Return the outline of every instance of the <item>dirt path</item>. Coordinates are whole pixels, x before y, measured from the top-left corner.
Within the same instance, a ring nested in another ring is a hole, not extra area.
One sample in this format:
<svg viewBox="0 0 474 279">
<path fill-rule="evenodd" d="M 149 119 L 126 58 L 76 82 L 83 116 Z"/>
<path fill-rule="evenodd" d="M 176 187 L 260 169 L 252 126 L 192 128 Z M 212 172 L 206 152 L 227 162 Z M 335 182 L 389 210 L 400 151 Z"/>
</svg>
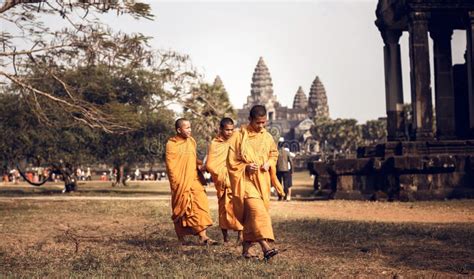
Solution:
<svg viewBox="0 0 474 279">
<path fill-rule="evenodd" d="M 103 196 L 40 196 L 18 197 L 0 197 L 0 201 L 19 200 L 26 200 L 49 201 L 67 201 L 78 200 L 82 201 L 97 200 L 111 201 L 130 200 L 146 201 L 149 200 L 166 200 L 164 201 L 170 200 L 171 196 L 167 195 L 161 195 L 157 196 L 143 196 L 125 197 Z M 207 197 L 210 199 L 216 199 L 216 197 Z"/>
</svg>

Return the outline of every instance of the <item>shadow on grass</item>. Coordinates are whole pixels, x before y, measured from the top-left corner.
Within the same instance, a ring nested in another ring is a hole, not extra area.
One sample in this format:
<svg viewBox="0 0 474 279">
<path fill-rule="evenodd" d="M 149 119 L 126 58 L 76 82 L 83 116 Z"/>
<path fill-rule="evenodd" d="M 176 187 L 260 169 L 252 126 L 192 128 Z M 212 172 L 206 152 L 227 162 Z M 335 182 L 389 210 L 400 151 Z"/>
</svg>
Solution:
<svg viewBox="0 0 474 279">
<path fill-rule="evenodd" d="M 468 274 L 474 272 L 474 224 L 470 223 L 458 224 L 419 224 L 385 223 L 350 221 L 320 220 L 309 220 L 305 219 L 295 220 L 288 220 L 274 219 L 274 230 L 282 233 L 279 237 L 283 242 L 296 243 L 310 249 L 322 251 L 336 257 L 343 257 L 357 260 L 364 255 L 383 260 L 387 266 L 394 268 L 405 266 L 420 270 L 428 270 Z"/>
</svg>

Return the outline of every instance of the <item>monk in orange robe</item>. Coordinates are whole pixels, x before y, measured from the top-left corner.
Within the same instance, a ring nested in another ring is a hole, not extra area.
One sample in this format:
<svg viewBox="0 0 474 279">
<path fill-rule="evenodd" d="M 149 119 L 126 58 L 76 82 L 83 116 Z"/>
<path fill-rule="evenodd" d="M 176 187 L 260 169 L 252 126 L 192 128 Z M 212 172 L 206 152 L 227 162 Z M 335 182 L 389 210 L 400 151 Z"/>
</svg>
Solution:
<svg viewBox="0 0 474 279">
<path fill-rule="evenodd" d="M 228 167 L 233 195 L 233 203 L 235 216 L 243 225 L 243 250 L 242 255 L 246 258 L 254 257 L 248 252 L 251 245 L 256 242 L 260 244 L 265 260 L 268 260 L 278 254 L 278 250 L 270 247 L 269 243 L 275 240 L 269 212 L 270 191 L 272 184 L 279 194 L 284 194 L 282 187 L 276 176 L 276 163 L 278 155 L 278 151 L 275 143 L 271 135 L 265 129 L 267 118 L 267 113 L 264 106 L 258 105 L 250 109 L 249 126 L 243 126 L 230 143 L 228 158 Z"/>
<path fill-rule="evenodd" d="M 229 142 L 234 132 L 234 121 L 230 118 L 223 118 L 220 123 L 219 133 L 212 141 L 209 147 L 206 165 L 206 169 L 210 173 L 217 192 L 218 202 L 219 224 L 222 231 L 224 242 L 228 242 L 228 230 L 233 230 L 238 232 L 238 242 L 242 242 L 242 231 L 243 227 L 234 214 L 232 202 L 232 191 L 230 187 L 230 181 L 227 168 L 227 158 L 229 147 Z"/>
<path fill-rule="evenodd" d="M 166 166 L 170 184 L 172 198 L 171 202 L 172 208 L 172 218 L 179 241 L 184 244 L 185 242 L 184 236 L 189 235 L 198 235 L 201 244 L 216 244 L 216 242 L 210 239 L 206 233 L 206 229 L 213 224 L 209 212 L 209 208 L 208 199 L 204 188 L 198 177 L 198 171 L 203 168 L 202 163 L 197 159 L 196 148 L 196 143 L 191 134 L 191 125 L 188 120 L 181 118 L 176 121 L 175 126 L 177 135 L 169 139 L 166 145 Z"/>
</svg>

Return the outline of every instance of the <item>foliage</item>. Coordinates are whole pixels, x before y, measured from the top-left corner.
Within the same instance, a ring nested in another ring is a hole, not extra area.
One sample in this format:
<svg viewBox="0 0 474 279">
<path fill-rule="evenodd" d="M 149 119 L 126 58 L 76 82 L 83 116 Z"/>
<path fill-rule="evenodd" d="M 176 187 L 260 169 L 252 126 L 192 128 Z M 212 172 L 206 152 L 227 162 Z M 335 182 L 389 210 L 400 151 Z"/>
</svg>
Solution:
<svg viewBox="0 0 474 279">
<path fill-rule="evenodd" d="M 213 84 L 201 83 L 198 87 L 194 88 L 191 92 L 190 96 L 183 102 L 184 112 L 184 116 L 190 120 L 192 124 L 193 136 L 196 140 L 198 145 L 198 152 L 202 153 L 207 149 L 207 145 L 218 132 L 220 120 L 224 117 L 229 117 L 235 120 L 236 113 L 231 104 L 227 92 L 221 84 Z M 205 154 L 199 154 L 202 158 Z"/>
<path fill-rule="evenodd" d="M 120 14 L 127 13 L 137 18 L 152 18 L 149 5 L 138 2 L 126 1 L 38 1 L 34 0 L 26 1 L 6 0 L 0 6 L 0 23 L 6 28 L 0 35 L 0 41 L 2 48 L 0 54 L 1 76 L 3 82 L 9 82 L 21 88 L 22 100 L 30 105 L 40 121 L 51 124 L 58 124 L 55 118 L 48 118 L 49 114 L 45 113 L 40 99 L 55 106 L 55 111 L 68 118 L 86 125 L 92 128 L 99 128 L 109 133 L 123 132 L 133 129 L 125 123 L 119 123 L 100 108 L 84 99 L 61 77 L 62 72 L 69 67 L 83 67 L 103 63 L 123 67 L 136 67 L 138 63 L 151 60 L 152 53 L 145 48 L 146 38 L 142 35 L 113 34 L 106 26 L 97 19 L 97 14 L 113 10 Z M 53 79 L 62 86 L 66 93 L 62 96 L 35 86 L 31 77 Z M 69 27 L 58 30 L 45 26 L 42 19 L 46 16 L 59 16 Z"/>
<path fill-rule="evenodd" d="M 365 145 L 375 144 L 385 140 L 387 133 L 386 120 L 384 119 L 380 119 L 378 120 L 370 120 L 368 121 L 364 124 L 360 125 L 361 131 L 361 135 Z"/>
<path fill-rule="evenodd" d="M 313 137 L 320 142 L 323 152 L 354 153 L 358 146 L 363 145 L 373 144 L 384 140 L 386 136 L 386 120 L 374 120 L 368 121 L 364 124 L 358 124 L 356 119 L 332 119 L 327 118 L 318 120 L 311 130 Z"/>
</svg>

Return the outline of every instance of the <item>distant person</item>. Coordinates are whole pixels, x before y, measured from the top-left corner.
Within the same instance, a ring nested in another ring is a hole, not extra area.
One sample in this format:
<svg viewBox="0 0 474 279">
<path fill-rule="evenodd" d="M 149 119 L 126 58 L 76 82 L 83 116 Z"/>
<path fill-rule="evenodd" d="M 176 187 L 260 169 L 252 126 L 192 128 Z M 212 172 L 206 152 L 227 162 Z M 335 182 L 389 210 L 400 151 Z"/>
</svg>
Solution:
<svg viewBox="0 0 474 279">
<path fill-rule="evenodd" d="M 277 171 L 277 177 L 279 181 L 284 187 L 284 197 L 280 196 L 278 200 L 287 200 L 287 201 L 291 200 L 292 175 L 293 163 L 291 155 L 288 148 L 284 148 L 282 144 L 279 151 L 277 163 L 276 167 Z"/>
<path fill-rule="evenodd" d="M 208 227 L 212 225 L 212 221 L 209 208 L 208 199 L 204 187 L 198 176 L 198 171 L 203 170 L 202 162 L 198 162 L 196 148 L 196 143 L 191 134 L 191 124 L 188 119 L 180 118 L 175 123 L 176 136 L 170 138 L 166 145 L 166 166 L 171 189 L 172 201 L 172 218 L 177 236 L 179 241 L 185 245 L 185 235 L 198 235 L 200 243 L 209 245 L 217 243 L 208 237 L 206 231 Z"/>
<path fill-rule="evenodd" d="M 220 226 L 223 236 L 224 242 L 228 242 L 228 230 L 238 231 L 237 240 L 241 243 L 243 239 L 242 234 L 243 226 L 237 219 L 235 216 L 232 203 L 232 191 L 227 166 L 227 159 L 230 139 L 233 135 L 234 131 L 234 123 L 232 119 L 228 118 L 223 118 L 220 123 L 219 132 L 217 136 L 212 141 L 209 147 L 207 158 L 206 167 L 207 171 L 211 174 L 211 177 L 217 192 L 218 202 L 219 228 Z"/>
<path fill-rule="evenodd" d="M 273 242 L 275 238 L 269 213 L 270 193 L 272 183 L 280 194 L 284 195 L 280 184 L 276 178 L 275 169 L 278 156 L 278 150 L 271 134 L 264 129 L 267 121 L 267 112 L 264 106 L 258 105 L 251 108 L 250 113 L 248 126 L 242 126 L 240 130 L 232 139 L 230 143 L 228 158 L 228 165 L 231 184 L 231 188 L 233 193 L 233 206 L 236 217 L 243 226 L 243 244 L 242 257 L 247 258 L 255 257 L 249 251 L 252 244 L 256 242 L 260 244 L 263 254 L 264 259 L 269 260 L 280 252 L 276 248 L 271 248 L 269 242 Z"/>
<path fill-rule="evenodd" d="M 87 167 L 86 174 L 86 179 L 87 181 L 91 181 L 92 180 L 91 171 L 90 167 Z"/>
<path fill-rule="evenodd" d="M 134 180 L 141 180 L 141 173 L 138 167 L 137 167 L 134 174 Z"/>
</svg>

